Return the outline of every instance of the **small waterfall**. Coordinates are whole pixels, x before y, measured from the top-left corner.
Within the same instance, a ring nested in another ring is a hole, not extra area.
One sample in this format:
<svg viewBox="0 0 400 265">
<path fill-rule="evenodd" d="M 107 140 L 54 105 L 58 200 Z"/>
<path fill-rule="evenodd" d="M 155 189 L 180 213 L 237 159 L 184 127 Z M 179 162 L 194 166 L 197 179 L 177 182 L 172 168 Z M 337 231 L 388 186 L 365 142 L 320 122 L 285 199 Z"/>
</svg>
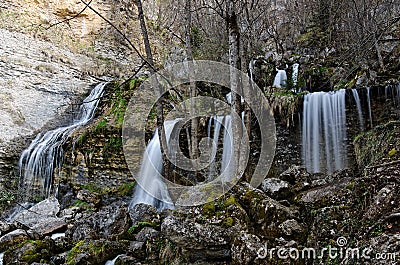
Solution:
<svg viewBox="0 0 400 265">
<path fill-rule="evenodd" d="M 340 90 L 335 92 L 317 92 L 306 95 L 304 99 L 302 133 L 302 155 L 303 161 L 308 171 L 313 173 L 320 172 L 324 172 L 331 173 L 347 166 L 346 135 L 345 90 Z"/>
<path fill-rule="evenodd" d="M 85 125 L 93 118 L 96 109 L 103 94 L 104 88 L 107 83 L 100 83 L 94 88 L 84 102 L 80 107 L 78 115 L 71 125 L 55 129 L 47 132 L 43 136 L 40 132 L 27 149 L 23 151 L 19 161 L 20 175 L 20 186 L 23 191 L 23 198 L 25 202 L 35 197 L 45 198 L 49 196 L 53 187 L 53 177 L 61 168 L 63 160 L 63 151 L 62 147 L 72 133 L 77 129 Z"/>
<path fill-rule="evenodd" d="M 367 87 L 367 96 L 368 110 L 370 125 L 371 130 L 373 128 L 372 113 L 371 105 L 370 92 L 370 87 Z"/>
<path fill-rule="evenodd" d="M 361 106 L 361 102 L 359 97 L 357 89 L 352 89 L 352 93 L 355 100 L 358 113 L 358 115 L 361 131 L 364 131 L 364 126 L 363 115 Z"/>
<path fill-rule="evenodd" d="M 210 143 L 210 145 L 212 149 L 211 154 L 216 154 L 218 147 L 218 143 L 220 135 L 221 125 L 223 124 L 224 116 L 217 116 L 210 118 L 207 131 L 208 131 L 208 137 L 211 138 L 211 128 L 214 124 L 214 128 L 212 140 L 214 144 L 212 146 Z M 217 169 L 216 160 L 215 158 L 211 161 L 209 169 L 209 181 L 213 180 L 216 176 L 218 174 Z"/>
<path fill-rule="evenodd" d="M 296 88 L 298 80 L 298 75 L 299 65 L 300 64 L 296 63 L 292 65 L 292 80 L 294 89 Z"/>
<path fill-rule="evenodd" d="M 166 185 L 161 178 L 163 167 L 159 136 L 158 135 L 158 129 L 156 129 L 154 133 L 153 137 L 147 146 L 142 158 L 141 168 L 139 173 L 140 185 L 137 185 L 135 189 L 134 194 L 129 207 L 131 208 L 137 204 L 142 203 L 155 206 L 159 211 L 166 208 L 171 209 L 175 208 L 171 199 Z M 171 121 L 165 121 L 164 125 L 167 142 L 168 142 L 175 125 L 180 120 L 176 119 Z M 149 194 L 155 194 L 156 198 L 151 195 Z"/>
<path fill-rule="evenodd" d="M 3 265 L 4 253 L 5 252 L 1 253 L 0 254 L 0 265 Z"/>
<path fill-rule="evenodd" d="M 281 88 L 286 86 L 287 75 L 285 70 L 279 70 L 277 69 L 278 72 L 277 73 L 274 80 L 273 85 L 274 86 L 278 88 Z"/>
</svg>

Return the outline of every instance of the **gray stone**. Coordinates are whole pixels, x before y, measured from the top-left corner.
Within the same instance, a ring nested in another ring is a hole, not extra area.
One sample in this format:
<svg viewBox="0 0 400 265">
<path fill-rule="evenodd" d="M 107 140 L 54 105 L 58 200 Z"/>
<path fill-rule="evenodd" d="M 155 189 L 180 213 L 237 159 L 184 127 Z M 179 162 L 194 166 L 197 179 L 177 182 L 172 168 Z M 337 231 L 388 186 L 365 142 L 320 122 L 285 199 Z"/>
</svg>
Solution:
<svg viewBox="0 0 400 265">
<path fill-rule="evenodd" d="M 279 200 L 287 199 L 291 195 L 290 188 L 290 184 L 286 181 L 274 178 L 267 178 L 262 182 L 261 186 L 261 190 L 262 190 L 269 196 L 274 199 Z"/>
</svg>

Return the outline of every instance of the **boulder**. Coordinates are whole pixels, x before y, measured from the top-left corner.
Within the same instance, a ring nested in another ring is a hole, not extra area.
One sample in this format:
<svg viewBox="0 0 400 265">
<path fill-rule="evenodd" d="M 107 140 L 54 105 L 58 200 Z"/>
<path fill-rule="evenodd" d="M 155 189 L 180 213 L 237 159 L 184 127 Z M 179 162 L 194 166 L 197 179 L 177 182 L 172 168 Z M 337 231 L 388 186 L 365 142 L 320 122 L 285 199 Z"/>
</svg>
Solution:
<svg viewBox="0 0 400 265">
<path fill-rule="evenodd" d="M 28 233 L 25 230 L 21 229 L 17 229 L 0 237 L 0 252 L 1 252 L 10 247 L 17 244 L 29 239 L 30 239 L 30 237 Z"/>
<path fill-rule="evenodd" d="M 163 220 L 161 227 L 161 232 L 166 238 L 182 249 L 182 253 L 188 260 L 192 261 L 205 260 L 209 261 L 216 260 L 224 260 L 230 257 L 230 247 L 232 235 L 230 233 L 228 229 L 224 229 L 219 226 L 208 224 L 202 224 L 188 220 L 182 220 L 176 216 L 170 216 Z"/>
<path fill-rule="evenodd" d="M 261 186 L 261 190 L 262 190 L 270 197 L 274 199 L 279 200 L 287 199 L 291 196 L 291 192 L 290 189 L 291 185 L 286 181 L 280 179 L 274 178 L 267 178 L 262 182 Z"/>
<path fill-rule="evenodd" d="M 129 229 L 131 222 L 129 217 L 127 204 L 121 201 L 117 201 L 107 206 L 103 207 L 97 212 L 93 213 L 87 217 L 83 219 L 79 220 L 70 228 L 66 232 L 66 236 L 74 242 L 85 239 L 96 239 L 101 238 L 114 239 L 121 238 L 124 234 Z"/>
<path fill-rule="evenodd" d="M 136 205 L 129 209 L 129 214 L 132 221 L 132 225 L 134 226 L 138 224 L 140 222 L 145 222 L 154 224 L 160 222 L 160 216 L 156 209 L 153 206 L 146 204 L 141 203 Z"/>
<path fill-rule="evenodd" d="M 264 245 L 261 241 L 260 238 L 255 235 L 251 234 L 241 231 L 235 238 L 232 245 L 231 249 L 232 257 L 232 264 L 240 264 L 244 265 L 251 264 L 265 264 L 265 260 L 259 259 L 259 255 L 264 253 L 259 253 L 264 249 Z"/>
<path fill-rule="evenodd" d="M 48 260 L 53 254 L 54 248 L 54 244 L 53 240 L 49 239 L 44 239 L 46 240 L 41 240 L 27 241 L 17 247 L 11 250 L 7 250 L 4 255 L 4 264 L 32 264 L 35 262 L 39 262 L 42 260 Z"/>
<path fill-rule="evenodd" d="M 60 218 L 56 216 L 60 210 L 60 206 L 57 199 L 52 197 L 38 203 L 30 208 L 19 213 L 14 217 L 14 221 L 23 225 L 27 227 L 37 233 L 41 235 L 48 235 L 66 226 L 66 223 Z"/>
<path fill-rule="evenodd" d="M 80 241 L 72 248 L 67 256 L 66 264 L 105 264 L 106 261 L 113 259 L 118 255 L 126 252 L 126 246 L 122 243 L 113 241 L 109 241 L 104 239 L 98 240 L 91 240 L 89 239 Z"/>
</svg>

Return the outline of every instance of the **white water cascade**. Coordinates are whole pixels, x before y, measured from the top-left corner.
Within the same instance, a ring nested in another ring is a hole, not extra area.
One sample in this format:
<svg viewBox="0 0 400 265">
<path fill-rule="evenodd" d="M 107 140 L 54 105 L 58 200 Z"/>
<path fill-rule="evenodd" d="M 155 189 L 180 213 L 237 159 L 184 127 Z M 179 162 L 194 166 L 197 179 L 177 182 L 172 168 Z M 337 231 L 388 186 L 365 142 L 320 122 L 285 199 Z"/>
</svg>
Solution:
<svg viewBox="0 0 400 265">
<path fill-rule="evenodd" d="M 174 208 L 173 203 L 170 197 L 167 186 L 162 179 L 162 169 L 163 171 L 162 157 L 158 132 L 157 128 L 154 133 L 153 137 L 147 146 L 144 152 L 138 179 L 140 184 L 136 185 L 133 197 L 129 206 L 131 208 L 137 204 L 142 203 L 154 206 L 160 211 L 167 208 L 172 209 Z M 170 121 L 165 121 L 164 125 L 167 142 L 169 142 L 174 127 L 179 120 L 177 119 Z M 156 197 L 151 196 L 155 193 Z"/>
<path fill-rule="evenodd" d="M 216 161 L 218 160 L 216 157 L 211 161 L 209 169 L 209 181 L 211 181 L 215 178 L 220 174 L 225 171 L 225 175 L 230 176 L 233 174 L 234 166 L 232 163 L 231 158 L 233 149 L 232 142 L 233 144 L 232 133 L 232 127 L 231 118 L 230 114 L 225 116 L 217 116 L 210 118 L 207 131 L 208 133 L 207 137 L 211 138 L 211 131 L 212 125 L 214 129 L 212 140 L 214 145 L 209 144 L 212 148 L 211 154 L 216 153 L 218 148 L 218 144 L 222 135 L 221 132 L 221 125 L 224 125 L 222 130 L 223 136 L 222 140 L 223 148 L 219 170 Z"/>
<path fill-rule="evenodd" d="M 273 85 L 274 86 L 278 88 L 281 88 L 286 86 L 287 76 L 286 72 L 285 70 L 281 70 L 275 69 L 278 71 L 276 75 L 274 80 Z"/>
<path fill-rule="evenodd" d="M 84 102 L 80 107 L 79 112 L 72 124 L 68 126 L 58 128 L 47 132 L 43 136 L 40 132 L 27 149 L 23 151 L 19 161 L 20 175 L 20 185 L 24 201 L 27 201 L 34 196 L 44 198 L 49 196 L 53 187 L 53 177 L 61 168 L 63 160 L 63 151 L 62 147 L 72 133 L 77 129 L 87 124 L 93 117 L 99 102 L 103 94 L 104 88 L 107 83 L 100 83 L 94 88 Z"/>
<path fill-rule="evenodd" d="M 303 162 L 309 172 L 315 173 L 318 172 L 324 172 L 331 173 L 337 170 L 345 168 L 347 165 L 346 136 L 347 138 L 346 125 L 345 100 L 345 90 L 341 90 L 334 92 L 317 92 L 306 95 L 304 99 L 302 133 L 302 156 Z"/>
<path fill-rule="evenodd" d="M 352 89 L 352 93 L 355 101 L 358 113 L 358 117 L 360 125 L 361 131 L 364 131 L 364 123 L 362 110 L 361 106 L 361 102 L 358 94 L 357 89 Z"/>
</svg>

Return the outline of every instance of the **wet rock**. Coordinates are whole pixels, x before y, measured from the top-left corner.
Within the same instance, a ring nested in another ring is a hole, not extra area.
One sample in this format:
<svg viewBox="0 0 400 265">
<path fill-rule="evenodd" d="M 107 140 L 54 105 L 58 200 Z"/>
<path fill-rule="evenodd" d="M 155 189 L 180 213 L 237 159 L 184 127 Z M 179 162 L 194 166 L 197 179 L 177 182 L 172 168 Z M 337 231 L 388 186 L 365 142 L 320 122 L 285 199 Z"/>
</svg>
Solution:
<svg viewBox="0 0 400 265">
<path fill-rule="evenodd" d="M 287 238 L 293 239 L 299 242 L 301 242 L 305 240 L 306 236 L 306 232 L 307 232 L 304 225 L 293 219 L 291 219 L 285 221 L 278 226 L 278 227 L 283 235 Z"/>
<path fill-rule="evenodd" d="M 267 178 L 262 182 L 261 186 L 261 190 L 262 190 L 270 197 L 277 200 L 287 199 L 291 196 L 290 185 L 288 182 L 279 179 L 273 178 Z"/>
<path fill-rule="evenodd" d="M 121 238 L 125 232 L 129 229 L 131 223 L 128 212 L 128 208 L 125 202 L 118 201 L 107 206 L 103 207 L 98 211 L 83 219 L 78 221 L 70 228 L 66 232 L 66 236 L 74 242 L 88 238 L 95 239 L 99 238 L 103 238 L 114 239 Z"/>
<path fill-rule="evenodd" d="M 179 217 L 173 216 L 168 216 L 163 222 L 161 226 L 161 231 L 164 236 L 182 249 L 182 253 L 189 261 L 204 260 L 223 260 L 230 257 L 230 244 L 232 235 L 230 234 L 228 230 L 215 225 L 205 224 L 200 224 L 195 222 L 191 222 L 187 220 L 180 220 Z"/>
<path fill-rule="evenodd" d="M 101 197 L 99 194 L 92 192 L 82 189 L 84 190 L 79 190 L 77 194 L 77 199 L 82 201 L 85 202 L 86 202 L 95 206 L 97 206 L 99 205 L 101 201 Z"/>
<path fill-rule="evenodd" d="M 260 252 L 266 246 L 261 242 L 260 238 L 255 235 L 251 234 L 241 231 L 239 235 L 234 239 L 231 249 L 232 257 L 232 264 L 241 264 L 245 265 L 250 264 L 263 264 L 266 262 L 259 259 L 259 253 L 264 254 Z"/>
<path fill-rule="evenodd" d="M 268 197 L 260 201 L 254 200 L 251 205 L 249 214 L 252 221 L 253 219 L 255 223 L 260 235 L 271 236 L 276 236 L 278 232 L 277 226 L 282 222 L 286 220 L 295 218 L 299 216 L 297 209 L 287 207 L 272 199 Z"/>
<path fill-rule="evenodd" d="M 104 264 L 108 260 L 115 258 L 118 254 L 126 252 L 126 246 L 120 242 L 110 241 L 103 239 L 99 240 L 83 240 L 78 242 L 72 249 L 67 256 L 66 264 Z"/>
<path fill-rule="evenodd" d="M 140 222 L 144 222 L 151 223 L 155 224 L 160 222 L 160 218 L 159 214 L 156 209 L 152 206 L 147 204 L 138 204 L 129 209 L 129 214 L 132 221 L 132 226 L 136 225 Z"/>
<path fill-rule="evenodd" d="M 13 224 L 1 221 L 0 222 L 0 236 L 1 236 L 15 229 L 15 225 Z"/>
<path fill-rule="evenodd" d="M 144 227 L 144 228 L 140 230 L 140 231 L 135 237 L 136 240 L 140 242 L 145 242 L 149 240 L 152 240 L 159 237 L 160 236 L 160 232 L 150 227 Z"/>
<path fill-rule="evenodd" d="M 140 259 L 144 259 L 146 256 L 146 250 L 145 243 L 143 242 L 135 241 L 131 241 L 130 245 L 129 246 L 128 251 L 127 253 L 131 256 Z"/>
<path fill-rule="evenodd" d="M 339 205 L 348 198 L 354 197 L 352 195 L 351 187 L 354 185 L 354 180 L 350 178 L 345 178 L 335 182 L 303 192 L 297 195 L 296 199 L 299 203 L 310 206 L 312 205 L 318 208 L 323 207 L 329 205 Z"/>
<path fill-rule="evenodd" d="M 386 234 L 384 233 L 380 235 L 369 240 L 369 245 L 373 251 L 372 253 L 380 253 L 381 260 L 376 259 L 376 256 L 372 255 L 373 260 L 375 264 L 395 264 L 395 263 L 400 255 L 400 234 Z"/>
<path fill-rule="evenodd" d="M 35 262 L 39 262 L 42 260 L 47 260 L 53 255 L 54 247 L 54 243 L 50 238 L 45 240 L 27 241 L 21 245 L 16 248 L 6 251 L 4 255 L 4 264 L 31 264 Z"/>
<path fill-rule="evenodd" d="M 307 182 L 310 177 L 310 173 L 307 172 L 306 168 L 298 166 L 293 166 L 291 167 L 280 175 L 279 177 L 280 179 L 288 182 L 293 185 L 297 182 Z"/>
<path fill-rule="evenodd" d="M 398 190 L 398 185 L 392 184 L 391 185 L 387 185 L 380 190 L 375 196 L 372 201 L 372 202 L 368 207 L 364 215 L 367 220 L 373 220 L 383 216 L 391 212 L 392 208 L 399 204 L 400 200 L 400 196 Z"/>
<path fill-rule="evenodd" d="M 28 233 L 24 230 L 22 229 L 18 229 L 11 232 L 4 235 L 5 236 L 0 237 L 0 252 L 12 246 L 22 242 L 26 240 L 30 239 L 30 237 Z"/>
</svg>

